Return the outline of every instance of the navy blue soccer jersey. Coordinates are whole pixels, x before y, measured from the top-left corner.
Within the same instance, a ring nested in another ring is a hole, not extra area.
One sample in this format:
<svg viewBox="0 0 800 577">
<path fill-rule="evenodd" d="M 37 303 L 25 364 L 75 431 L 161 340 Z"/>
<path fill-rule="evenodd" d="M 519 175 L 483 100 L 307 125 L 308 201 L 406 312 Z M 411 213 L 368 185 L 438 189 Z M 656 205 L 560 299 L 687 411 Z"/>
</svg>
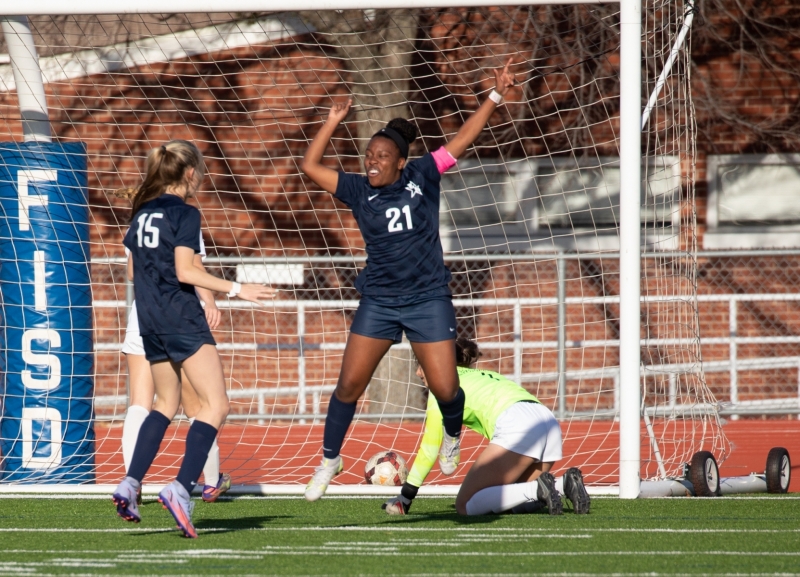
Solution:
<svg viewBox="0 0 800 577">
<path fill-rule="evenodd" d="M 356 280 L 355 287 L 364 296 L 381 296 L 400 297 L 432 292 L 449 295 L 448 285 L 451 275 L 443 260 L 443 251 L 439 235 L 440 175 L 432 155 L 427 154 L 406 164 L 398 181 L 386 187 L 372 188 L 366 176 L 340 172 L 335 197 L 345 203 L 352 211 L 366 244 L 367 264 Z"/>
<path fill-rule="evenodd" d="M 165 194 L 142 205 L 124 238 L 123 244 L 131 251 L 134 271 L 134 289 L 141 335 L 162 334 L 188 334 L 210 331 L 205 316 L 193 285 L 179 282 L 176 273 L 174 253 L 176 246 L 184 246 L 200 253 L 200 213 L 196 208 L 186 204 L 181 198 L 170 194 Z"/>
</svg>

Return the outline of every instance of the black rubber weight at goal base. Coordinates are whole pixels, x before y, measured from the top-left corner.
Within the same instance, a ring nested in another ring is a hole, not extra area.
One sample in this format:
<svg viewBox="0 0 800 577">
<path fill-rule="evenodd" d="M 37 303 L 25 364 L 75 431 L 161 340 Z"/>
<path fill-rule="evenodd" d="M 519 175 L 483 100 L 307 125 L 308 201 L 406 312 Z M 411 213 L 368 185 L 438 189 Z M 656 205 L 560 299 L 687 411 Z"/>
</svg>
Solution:
<svg viewBox="0 0 800 577">
<path fill-rule="evenodd" d="M 789 487 L 791 476 L 791 463 L 788 451 L 782 447 L 775 447 L 770 450 L 768 454 L 765 473 L 767 488 L 767 493 L 787 493 Z"/>
<path fill-rule="evenodd" d="M 699 451 L 693 455 L 690 465 L 689 474 L 689 478 L 694 488 L 695 496 L 704 497 L 712 497 L 721 495 L 721 491 L 719 471 L 716 461 L 712 453 L 707 451 Z"/>
</svg>

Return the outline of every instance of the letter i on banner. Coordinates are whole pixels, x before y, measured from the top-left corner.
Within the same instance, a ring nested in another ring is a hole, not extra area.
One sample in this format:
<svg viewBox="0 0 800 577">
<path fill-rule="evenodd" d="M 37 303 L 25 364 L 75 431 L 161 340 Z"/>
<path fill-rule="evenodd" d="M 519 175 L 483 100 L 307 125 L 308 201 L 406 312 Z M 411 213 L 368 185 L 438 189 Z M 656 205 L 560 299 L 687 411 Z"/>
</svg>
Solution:
<svg viewBox="0 0 800 577">
<path fill-rule="evenodd" d="M 94 482 L 93 347 L 88 212 L 85 147 L 79 143 L 0 142 L 0 285 L 3 299 L 3 325 L 0 343 L 0 400 L 0 450 L 3 466 L 0 476 L 2 482 L 79 483 Z"/>
</svg>

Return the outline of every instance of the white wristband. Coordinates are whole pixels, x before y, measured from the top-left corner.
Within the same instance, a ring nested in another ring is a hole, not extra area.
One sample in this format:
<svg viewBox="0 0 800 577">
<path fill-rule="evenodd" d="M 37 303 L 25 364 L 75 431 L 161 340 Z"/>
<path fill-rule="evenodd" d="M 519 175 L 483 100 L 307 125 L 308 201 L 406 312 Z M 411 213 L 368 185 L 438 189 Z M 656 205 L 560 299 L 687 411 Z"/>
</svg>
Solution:
<svg viewBox="0 0 800 577">
<path fill-rule="evenodd" d="M 488 97 L 491 100 L 497 105 L 501 104 L 503 100 L 503 96 L 499 94 L 496 90 L 492 90 Z"/>
<path fill-rule="evenodd" d="M 234 281 L 232 284 L 233 285 L 231 291 L 227 293 L 228 298 L 229 297 L 233 297 L 237 296 L 240 292 L 242 287 L 240 283 Z"/>
</svg>

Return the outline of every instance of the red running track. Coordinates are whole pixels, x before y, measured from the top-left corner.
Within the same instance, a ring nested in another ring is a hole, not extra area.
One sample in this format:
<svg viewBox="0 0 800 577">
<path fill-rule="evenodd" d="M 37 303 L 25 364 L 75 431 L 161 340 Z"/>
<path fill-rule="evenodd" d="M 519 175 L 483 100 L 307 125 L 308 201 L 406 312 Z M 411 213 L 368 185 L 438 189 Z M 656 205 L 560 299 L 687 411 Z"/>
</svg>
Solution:
<svg viewBox="0 0 800 577">
<path fill-rule="evenodd" d="M 259 425 L 242 425 L 234 423 L 225 425 L 219 440 L 223 471 L 233 474 L 235 484 L 271 483 L 276 484 L 306 483 L 318 463 L 321 449 L 322 425 L 281 424 Z M 722 427 L 731 445 L 731 452 L 720 468 L 722 477 L 743 475 L 764 471 L 768 451 L 775 446 L 785 447 L 796 462 L 792 470 L 796 475 L 800 466 L 800 420 L 741 420 L 729 422 Z M 572 465 L 580 465 L 588 483 L 617 484 L 618 425 L 610 421 L 563 423 L 565 458 L 557 464 L 556 473 Z M 346 469 L 334 482 L 344 484 L 363 483 L 363 469 L 367 459 L 379 450 L 394 449 L 411 461 L 420 437 L 421 422 L 378 424 L 360 422 L 353 426 L 343 449 Z M 123 473 L 119 443 L 121 428 L 97 428 L 98 483 L 116 483 Z M 167 482 L 176 476 L 183 452 L 183 438 L 188 429 L 186 423 L 170 428 L 160 454 L 145 482 L 158 483 Z M 486 440 L 468 430 L 462 442 L 462 462 L 466 463 L 453 478 L 443 477 L 435 468 L 426 481 L 432 483 L 460 483 Z M 673 424 L 654 423 L 657 435 L 665 439 L 680 438 L 682 434 L 691 436 L 692 431 Z M 655 463 L 643 463 L 642 476 L 655 475 Z M 646 433 L 642 429 L 643 459 L 649 452 Z M 800 479 L 794 478 L 789 491 L 800 491 Z M 662 453 L 669 454 L 670 449 L 682 449 L 678 443 L 675 447 L 661 446 Z"/>
</svg>

